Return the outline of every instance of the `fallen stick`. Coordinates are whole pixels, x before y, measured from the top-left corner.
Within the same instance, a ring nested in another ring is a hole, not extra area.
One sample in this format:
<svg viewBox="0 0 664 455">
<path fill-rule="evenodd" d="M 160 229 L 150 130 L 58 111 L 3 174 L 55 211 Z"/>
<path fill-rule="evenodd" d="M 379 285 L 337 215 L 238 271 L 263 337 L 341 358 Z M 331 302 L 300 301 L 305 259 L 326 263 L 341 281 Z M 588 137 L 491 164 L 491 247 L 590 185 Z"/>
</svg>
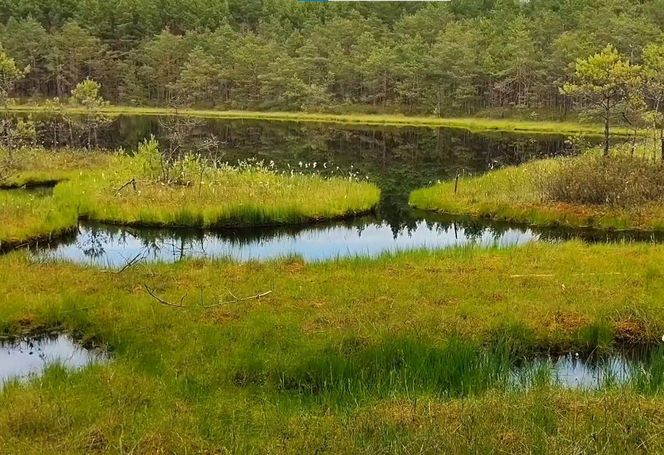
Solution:
<svg viewBox="0 0 664 455">
<path fill-rule="evenodd" d="M 623 273 L 617 272 L 592 272 L 588 273 L 576 273 L 570 275 L 572 276 L 604 276 L 623 275 Z M 516 278 L 537 277 L 547 278 L 550 277 L 555 277 L 556 275 L 552 273 L 547 274 L 522 274 L 510 275 L 510 278 Z"/>
<path fill-rule="evenodd" d="M 234 300 L 223 301 L 212 305 L 203 305 L 203 292 L 201 288 L 201 293 L 199 306 L 204 309 L 207 309 L 217 307 L 228 304 L 251 300 L 256 300 L 266 296 L 272 294 L 272 290 L 267 291 L 254 295 L 242 298 L 234 298 Z M 143 286 L 149 295 L 159 303 L 166 306 L 177 308 L 185 308 L 183 302 L 187 295 L 185 293 L 181 298 L 179 304 L 174 304 L 163 299 L 156 295 L 157 294 L 144 283 Z"/>
<path fill-rule="evenodd" d="M 264 292 L 258 294 L 242 298 L 238 298 L 233 295 L 229 290 L 229 292 L 234 298 L 234 300 L 223 301 L 212 305 L 203 305 L 201 302 L 200 306 L 205 309 L 212 308 L 228 304 L 251 300 L 256 300 L 266 296 L 272 294 L 272 290 Z"/>
<path fill-rule="evenodd" d="M 143 285 L 148 294 L 152 297 L 159 303 L 166 306 L 178 308 L 182 308 L 184 307 L 183 302 L 187 294 L 185 294 L 181 297 L 180 302 L 179 304 L 174 304 L 164 300 L 159 297 L 145 284 Z"/>
<path fill-rule="evenodd" d="M 120 274 L 134 265 L 142 261 L 143 260 L 142 253 L 138 253 L 135 257 L 128 261 L 122 268 L 117 271 L 116 270 L 116 274 Z"/>
<path fill-rule="evenodd" d="M 136 190 L 136 182 L 135 178 L 133 178 L 127 182 L 121 186 L 121 187 L 116 190 L 116 193 L 118 193 L 131 184 L 135 192 Z"/>
</svg>

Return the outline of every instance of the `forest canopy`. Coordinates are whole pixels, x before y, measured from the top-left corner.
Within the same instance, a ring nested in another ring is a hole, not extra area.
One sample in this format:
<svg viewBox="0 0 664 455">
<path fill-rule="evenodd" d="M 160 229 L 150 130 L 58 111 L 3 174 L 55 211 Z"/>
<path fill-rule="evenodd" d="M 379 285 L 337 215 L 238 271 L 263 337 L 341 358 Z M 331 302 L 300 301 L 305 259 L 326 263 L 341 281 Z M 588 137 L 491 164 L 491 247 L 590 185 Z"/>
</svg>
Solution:
<svg viewBox="0 0 664 455">
<path fill-rule="evenodd" d="M 67 98 L 79 82 L 90 77 L 101 84 L 104 98 L 114 103 L 133 105 L 185 105 L 240 109 L 323 110 L 460 115 L 522 113 L 532 116 L 564 117 L 572 108 L 573 100 L 561 93 L 561 88 L 574 73 L 576 60 L 597 53 L 609 45 L 638 65 L 647 46 L 664 40 L 664 0 L 455 0 L 449 3 L 316 4 L 285 0 L 0 0 L 0 46 L 19 68 L 29 69 L 10 94 L 18 98 Z"/>
</svg>

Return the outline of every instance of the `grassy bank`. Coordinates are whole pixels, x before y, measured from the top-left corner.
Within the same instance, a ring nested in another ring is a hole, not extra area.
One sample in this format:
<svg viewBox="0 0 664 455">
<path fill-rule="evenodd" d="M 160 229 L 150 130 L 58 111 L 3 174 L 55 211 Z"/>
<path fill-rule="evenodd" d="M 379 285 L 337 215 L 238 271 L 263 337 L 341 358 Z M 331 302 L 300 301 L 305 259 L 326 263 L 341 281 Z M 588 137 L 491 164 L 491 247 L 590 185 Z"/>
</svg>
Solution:
<svg viewBox="0 0 664 455">
<path fill-rule="evenodd" d="M 643 245 L 619 246 L 568 243 L 501 250 L 460 249 L 433 253 L 417 252 L 381 258 L 305 264 L 296 259 L 259 263 L 187 261 L 173 265 L 138 264 L 121 274 L 61 263 L 32 262 L 21 252 L 0 258 L 0 332 L 9 335 L 59 328 L 110 349 L 114 360 L 73 374 L 52 367 L 44 377 L 26 385 L 13 384 L 0 392 L 0 403 L 6 411 L 0 418 L 0 446 L 4 453 L 36 453 L 108 451 L 161 452 L 205 451 L 301 453 L 315 447 L 330 453 L 410 452 L 421 446 L 450 453 L 487 450 L 500 442 L 516 452 L 592 450 L 601 447 L 614 452 L 663 447 L 660 379 L 650 388 L 634 384 L 620 391 L 568 392 L 544 385 L 517 394 L 504 385 L 504 358 L 545 349 L 608 349 L 615 343 L 655 343 L 664 331 L 661 298 L 664 292 L 664 247 Z M 239 300 L 268 291 L 273 292 L 259 299 Z"/>
<path fill-rule="evenodd" d="M 77 216 L 75 210 L 65 209 L 59 206 L 51 196 L 20 190 L 12 190 L 10 191 L 0 191 L 0 251 L 8 249 L 24 244 L 41 240 L 46 241 L 72 231 L 77 227 Z"/>
<path fill-rule="evenodd" d="M 664 201 L 659 200 L 659 182 L 652 183 L 645 178 L 656 180 L 662 176 L 662 169 L 657 165 L 648 164 L 642 167 L 640 161 L 646 162 L 640 158 L 602 158 L 589 154 L 581 157 L 541 160 L 489 172 L 483 175 L 461 177 L 457 184 L 453 181 L 442 182 L 431 187 L 414 191 L 410 197 L 409 204 L 419 209 L 541 226 L 554 227 L 558 226 L 612 230 L 630 230 L 659 231 L 664 230 Z"/>
<path fill-rule="evenodd" d="M 283 121 L 370 125 L 421 127 L 438 127 L 459 128 L 477 132 L 490 131 L 527 133 L 603 135 L 603 125 L 585 124 L 573 122 L 529 121 L 509 119 L 420 117 L 414 116 L 391 115 L 343 114 L 307 113 L 303 112 L 268 112 L 246 111 L 226 111 L 195 109 L 185 109 L 175 110 L 170 108 L 115 106 L 104 106 L 100 111 L 109 115 L 142 115 L 157 116 L 182 115 L 192 117 L 233 120 L 237 119 Z M 8 112 L 25 113 L 38 113 L 45 112 L 44 107 L 37 105 L 14 105 L 7 108 Z M 62 111 L 73 114 L 83 114 L 86 110 L 72 106 L 65 106 Z M 624 136 L 631 134 L 629 129 L 618 127 L 612 130 L 612 134 Z"/>
<path fill-rule="evenodd" d="M 0 178 L 0 189 L 45 186 L 54 185 L 62 181 L 78 176 L 83 172 L 95 169 L 107 168 L 111 164 L 112 156 L 106 153 L 92 152 L 85 150 L 50 150 L 26 148 L 12 151 L 0 149 L 0 161 L 2 168 Z"/>
<path fill-rule="evenodd" d="M 378 203 L 380 193 L 375 185 L 344 178 L 324 179 L 314 175 L 290 175 L 259 167 L 234 168 L 224 165 L 212 166 L 189 157 L 173 164 L 174 181 L 165 181 L 151 172 L 159 174 L 163 163 L 158 155 L 132 157 L 115 154 L 90 151 L 68 151 L 22 150 L 14 152 L 11 158 L 12 167 L 3 180 L 5 189 L 0 191 L 0 248 L 4 249 L 31 241 L 47 239 L 73 229 L 79 216 L 105 222 L 129 225 L 206 227 L 252 226 L 307 223 L 325 219 L 346 217 L 369 211 Z M 34 186 L 58 182 L 51 197 L 21 190 L 11 190 L 5 188 Z"/>
<path fill-rule="evenodd" d="M 88 219 L 108 223 L 128 225 L 213 228 L 297 224 L 347 217 L 371 211 L 379 201 L 380 191 L 374 184 L 341 178 L 324 179 L 315 175 L 285 174 L 261 167 L 234 168 L 226 165 L 212 166 L 186 159 L 184 163 L 174 165 L 174 180 L 165 181 L 151 171 L 146 172 L 142 158 L 138 156 L 133 158 L 119 156 L 112 167 L 102 172 L 91 172 L 56 187 L 54 194 L 63 206 L 77 209 L 82 216 Z M 159 174 L 160 164 L 152 170 Z"/>
</svg>

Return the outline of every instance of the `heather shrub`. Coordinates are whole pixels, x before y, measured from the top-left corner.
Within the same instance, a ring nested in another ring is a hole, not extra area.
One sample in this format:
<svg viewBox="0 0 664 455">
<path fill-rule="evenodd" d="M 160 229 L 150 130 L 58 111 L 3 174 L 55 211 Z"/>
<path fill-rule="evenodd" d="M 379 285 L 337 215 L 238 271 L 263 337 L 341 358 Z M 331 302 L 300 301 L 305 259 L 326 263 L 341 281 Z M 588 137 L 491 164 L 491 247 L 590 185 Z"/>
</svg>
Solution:
<svg viewBox="0 0 664 455">
<path fill-rule="evenodd" d="M 616 206 L 625 208 L 634 207 L 647 203 L 664 200 L 664 164 L 640 157 L 618 154 L 605 157 L 595 154 L 588 154 L 580 157 L 559 160 L 556 166 L 549 168 L 547 173 L 538 177 L 537 184 L 545 200 L 569 203 Z"/>
</svg>

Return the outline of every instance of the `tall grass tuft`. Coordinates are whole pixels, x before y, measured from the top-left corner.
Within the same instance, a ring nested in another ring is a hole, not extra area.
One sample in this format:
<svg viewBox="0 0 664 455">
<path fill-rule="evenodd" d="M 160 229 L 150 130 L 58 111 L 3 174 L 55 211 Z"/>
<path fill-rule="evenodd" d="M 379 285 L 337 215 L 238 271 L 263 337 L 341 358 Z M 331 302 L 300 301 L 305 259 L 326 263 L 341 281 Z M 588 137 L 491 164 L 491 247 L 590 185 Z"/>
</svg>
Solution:
<svg viewBox="0 0 664 455">
<path fill-rule="evenodd" d="M 504 350 L 486 351 L 475 345 L 453 338 L 441 346 L 433 346 L 408 338 L 396 338 L 353 350 L 340 349 L 314 353 L 278 373 L 279 386 L 281 390 L 310 395 L 329 395 L 340 399 L 373 396 L 407 395 L 428 392 L 443 396 L 462 396 L 479 393 L 495 386 L 507 384 L 510 368 L 510 358 Z"/>
<path fill-rule="evenodd" d="M 634 387 L 638 392 L 652 394 L 664 391 L 664 347 L 660 346 L 652 350 L 638 369 L 633 372 L 633 376 L 631 381 Z"/>
</svg>

